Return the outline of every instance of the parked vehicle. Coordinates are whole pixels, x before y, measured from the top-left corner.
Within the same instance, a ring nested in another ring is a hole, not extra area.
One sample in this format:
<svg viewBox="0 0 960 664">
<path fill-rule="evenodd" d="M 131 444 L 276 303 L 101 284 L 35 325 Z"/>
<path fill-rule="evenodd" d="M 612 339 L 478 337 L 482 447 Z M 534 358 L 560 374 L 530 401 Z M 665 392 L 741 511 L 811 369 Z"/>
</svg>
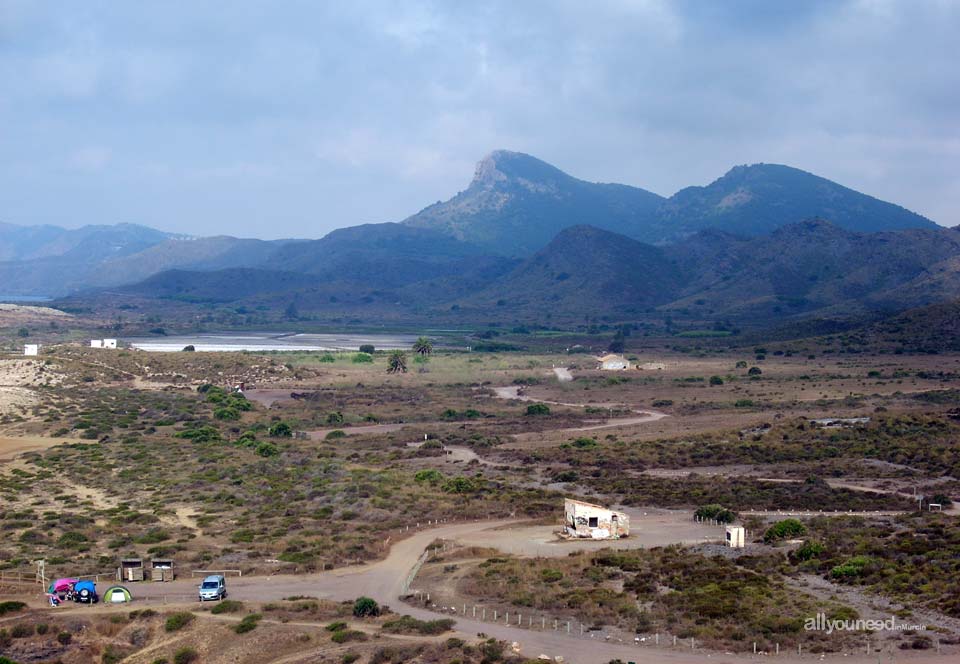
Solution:
<svg viewBox="0 0 960 664">
<path fill-rule="evenodd" d="M 97 592 L 95 582 L 83 580 L 75 583 L 73 590 L 73 598 L 75 602 L 95 604 L 99 601 L 99 596 Z"/>
<path fill-rule="evenodd" d="M 211 575 L 204 578 L 198 589 L 199 600 L 202 602 L 208 600 L 221 600 L 227 596 L 226 584 L 224 576 L 220 575 Z"/>
</svg>

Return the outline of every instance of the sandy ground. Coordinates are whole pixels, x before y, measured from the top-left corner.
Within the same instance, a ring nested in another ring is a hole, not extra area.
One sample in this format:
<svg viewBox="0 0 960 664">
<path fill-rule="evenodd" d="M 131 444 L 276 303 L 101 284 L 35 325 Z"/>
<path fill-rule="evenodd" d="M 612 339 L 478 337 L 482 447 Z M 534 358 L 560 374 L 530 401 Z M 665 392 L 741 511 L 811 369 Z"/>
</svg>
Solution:
<svg viewBox="0 0 960 664">
<path fill-rule="evenodd" d="M 4 436 L 0 436 L 0 463 L 12 460 L 19 455 L 26 452 L 42 450 L 61 444 L 79 442 L 79 439 L 52 438 L 37 436 L 9 437 Z"/>
</svg>

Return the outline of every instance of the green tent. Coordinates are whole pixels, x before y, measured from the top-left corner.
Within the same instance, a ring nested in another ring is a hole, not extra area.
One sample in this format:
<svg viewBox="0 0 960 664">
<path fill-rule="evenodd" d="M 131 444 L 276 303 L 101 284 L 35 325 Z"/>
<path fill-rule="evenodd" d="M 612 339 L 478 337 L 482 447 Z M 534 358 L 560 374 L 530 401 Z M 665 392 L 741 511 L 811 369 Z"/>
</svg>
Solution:
<svg viewBox="0 0 960 664">
<path fill-rule="evenodd" d="M 132 601 L 132 596 L 129 590 L 123 586 L 115 585 L 107 589 L 102 596 L 102 601 L 105 603 L 124 603 Z"/>
</svg>

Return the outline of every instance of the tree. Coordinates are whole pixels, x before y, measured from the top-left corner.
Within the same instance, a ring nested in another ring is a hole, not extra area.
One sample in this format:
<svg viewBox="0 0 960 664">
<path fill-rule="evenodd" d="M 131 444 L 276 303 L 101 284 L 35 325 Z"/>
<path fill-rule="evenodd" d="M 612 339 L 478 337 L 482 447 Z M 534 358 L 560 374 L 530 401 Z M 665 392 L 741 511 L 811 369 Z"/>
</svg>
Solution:
<svg viewBox="0 0 960 664">
<path fill-rule="evenodd" d="M 370 354 L 372 355 L 375 351 L 375 346 L 372 344 L 364 344 L 359 346 L 359 352 L 362 353 Z"/>
<path fill-rule="evenodd" d="M 299 313 L 298 308 L 295 301 L 291 301 L 286 308 L 284 313 L 286 318 L 290 320 L 295 320 L 299 319 Z"/>
<path fill-rule="evenodd" d="M 28 337 L 30 334 L 29 329 L 25 327 L 20 327 L 17 333 L 19 337 Z"/>
<path fill-rule="evenodd" d="M 392 374 L 399 373 L 407 373 L 406 354 L 402 351 L 396 350 L 391 353 L 389 358 L 387 372 Z"/>
<path fill-rule="evenodd" d="M 195 349 L 196 350 L 194 345 L 191 344 L 186 346 L 181 350 L 184 352 L 195 352 Z"/>
<path fill-rule="evenodd" d="M 526 414 L 530 416 L 549 415 L 550 411 L 549 406 L 539 403 L 527 405 Z"/>
<path fill-rule="evenodd" d="M 432 342 L 427 338 L 423 336 L 417 338 L 412 347 L 413 351 L 423 356 L 431 354 L 433 349 Z"/>
<path fill-rule="evenodd" d="M 719 386 L 724 384 L 722 377 L 714 375 L 709 378 L 709 384 L 713 386 Z"/>
<path fill-rule="evenodd" d="M 623 330 L 619 328 L 608 347 L 608 351 L 612 353 L 622 353 L 625 349 L 625 342 Z"/>
</svg>

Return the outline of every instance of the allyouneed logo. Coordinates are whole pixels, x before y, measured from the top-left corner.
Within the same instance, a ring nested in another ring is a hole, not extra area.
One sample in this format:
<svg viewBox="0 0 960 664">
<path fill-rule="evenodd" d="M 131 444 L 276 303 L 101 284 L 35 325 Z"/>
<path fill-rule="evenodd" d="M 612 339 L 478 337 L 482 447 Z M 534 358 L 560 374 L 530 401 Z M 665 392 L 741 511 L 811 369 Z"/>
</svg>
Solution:
<svg viewBox="0 0 960 664">
<path fill-rule="evenodd" d="M 808 631 L 824 631 L 828 634 L 838 631 L 903 631 L 908 630 L 919 631 L 926 630 L 926 625 L 912 625 L 897 623 L 894 616 L 884 620 L 878 619 L 858 619 L 848 620 L 828 619 L 824 613 L 819 613 L 815 616 L 805 619 L 804 629 Z"/>
</svg>

